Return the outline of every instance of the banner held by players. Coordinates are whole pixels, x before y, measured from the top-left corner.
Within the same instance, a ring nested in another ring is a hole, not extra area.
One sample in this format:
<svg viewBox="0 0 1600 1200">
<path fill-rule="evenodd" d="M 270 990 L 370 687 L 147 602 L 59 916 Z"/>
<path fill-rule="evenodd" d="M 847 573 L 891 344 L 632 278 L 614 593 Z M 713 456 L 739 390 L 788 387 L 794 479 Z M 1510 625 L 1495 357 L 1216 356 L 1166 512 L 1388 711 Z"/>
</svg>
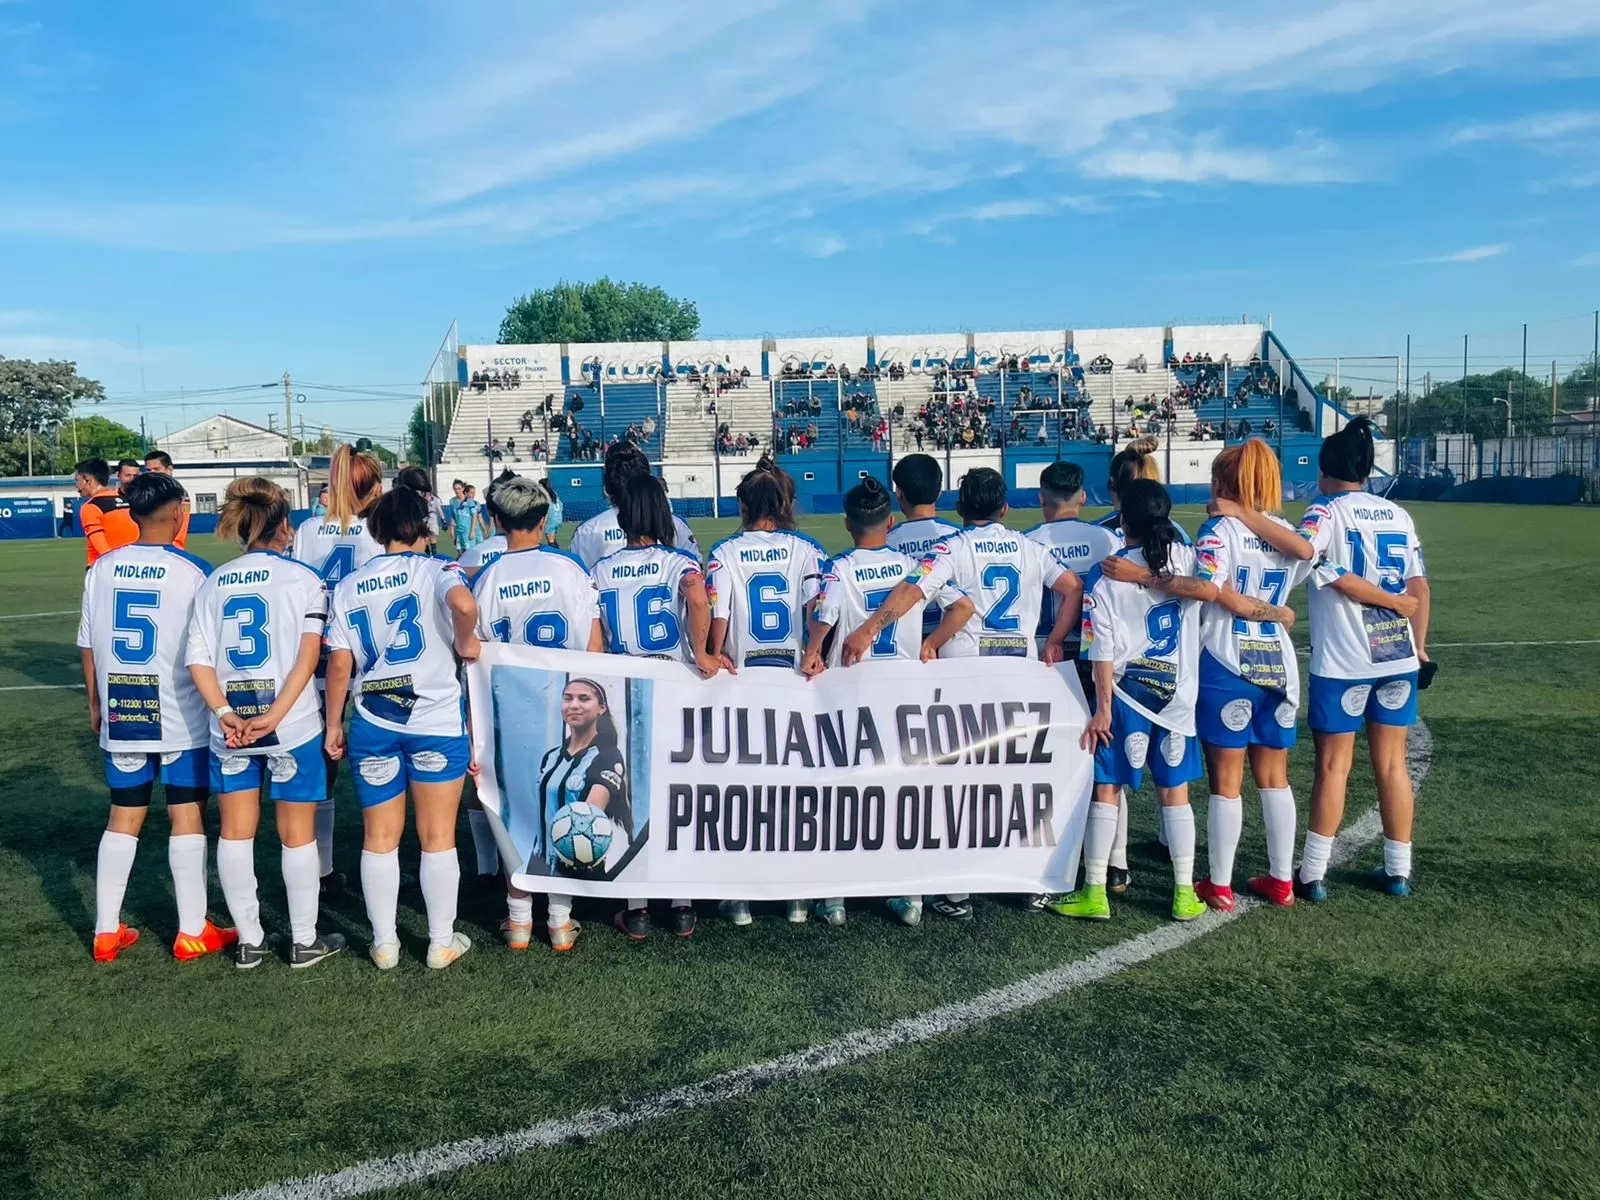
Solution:
<svg viewBox="0 0 1600 1200">
<path fill-rule="evenodd" d="M 1091 757 L 1079 746 L 1087 715 L 1077 679 L 1034 661 L 1001 658 L 872 663 L 827 672 L 811 682 L 791 672 L 753 669 L 707 681 L 676 662 L 485 643 L 482 659 L 468 669 L 480 795 L 518 888 L 607 897 L 687 895 L 702 899 L 776 899 L 959 892 L 1034 893 L 1066 891 L 1076 870 L 1092 779 Z"/>
</svg>

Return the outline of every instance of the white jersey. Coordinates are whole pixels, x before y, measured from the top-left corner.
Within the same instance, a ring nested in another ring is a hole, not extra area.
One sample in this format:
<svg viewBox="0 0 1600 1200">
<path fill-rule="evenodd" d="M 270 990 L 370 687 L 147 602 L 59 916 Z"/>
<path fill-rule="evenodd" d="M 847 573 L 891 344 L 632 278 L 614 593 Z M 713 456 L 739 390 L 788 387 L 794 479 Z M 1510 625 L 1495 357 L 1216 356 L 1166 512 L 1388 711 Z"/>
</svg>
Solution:
<svg viewBox="0 0 1600 1200">
<path fill-rule="evenodd" d="M 1043 545 L 994 522 L 966 528 L 933 545 L 919 563 L 910 580 L 920 585 L 926 598 L 933 599 L 941 588 L 952 582 L 976 605 L 976 613 L 967 626 L 978 655 L 1039 658 L 1034 633 L 1039 623 L 1043 590 L 1051 587 L 1066 571 Z"/>
<path fill-rule="evenodd" d="M 1311 574 L 1314 562 L 1281 555 L 1235 518 L 1212 518 L 1202 525 L 1194 547 L 1199 578 L 1220 586 L 1231 585 L 1238 594 L 1276 605 L 1285 604 L 1292 589 Z M 1218 604 L 1205 604 L 1201 617 L 1201 649 L 1231 674 L 1282 696 L 1292 705 L 1298 706 L 1300 691 L 1298 664 L 1288 630 L 1275 622 L 1256 622 L 1238 618 Z M 1279 518 L 1271 518 L 1288 529 L 1293 528 Z"/>
<path fill-rule="evenodd" d="M 868 620 L 899 583 L 915 571 L 916 562 L 900 552 L 887 548 L 858 548 L 843 552 L 831 560 L 824 573 L 815 618 L 833 628 L 826 658 L 828 667 L 841 667 L 844 639 Z M 913 608 L 879 633 L 867 655 L 869 659 L 919 659 L 924 633 L 923 611 Z M 963 593 L 951 583 L 939 592 L 935 608 L 945 608 L 963 598 Z"/>
<path fill-rule="evenodd" d="M 245 720 L 268 713 L 298 659 L 301 638 L 308 633 L 323 636 L 328 596 L 319 576 L 307 565 L 271 551 L 251 551 L 214 570 L 199 590 L 188 637 L 186 664 L 212 667 L 228 704 Z M 298 746 L 322 733 L 323 721 L 315 687 L 306 685 L 274 733 L 245 748 L 228 749 L 216 718 L 210 718 L 210 745 L 216 755 L 263 755 Z"/>
<path fill-rule="evenodd" d="M 615 508 L 609 508 L 584 522 L 574 531 L 569 549 L 591 571 L 602 559 L 626 546 L 626 537 L 618 522 Z M 691 528 L 674 514 L 675 548 L 687 551 L 699 560 L 700 550 Z"/>
<path fill-rule="evenodd" d="M 393 731 L 433 736 L 461 736 L 465 731 L 461 690 L 454 651 L 454 625 L 445 599 L 452 589 L 467 586 L 463 572 L 450 560 L 407 552 L 381 555 L 341 581 L 333 592 L 327 638 L 330 649 L 350 651 L 354 658 L 351 690 L 358 713 L 373 724 Z"/>
<path fill-rule="evenodd" d="M 918 563 L 935 544 L 960 531 L 960 526 L 939 517 L 933 516 L 893 523 L 886 536 L 886 545 Z M 964 630 L 941 649 L 940 657 L 969 657 L 976 654 L 976 643 L 970 633 Z M 925 639 L 937 628 L 942 616 L 938 603 L 929 603 L 922 611 L 922 635 Z"/>
<path fill-rule="evenodd" d="M 100 746 L 107 751 L 138 754 L 179 752 L 208 745 L 210 713 L 183 664 L 196 595 L 212 567 L 206 561 L 171 546 L 140 545 L 135 542 L 100 556 L 87 573 L 76 645 L 93 653 L 102 712 Z"/>
<path fill-rule="evenodd" d="M 462 552 L 458 560 L 459 565 L 472 577 L 509 551 L 505 534 L 496 534 Z"/>
<path fill-rule="evenodd" d="M 621 549 L 601 560 L 592 572 L 610 653 L 673 658 L 693 665 L 694 657 L 682 588 L 685 581 L 704 579 L 699 559 L 689 551 L 654 545 Z"/>
<path fill-rule="evenodd" d="M 1329 584 L 1341 574 L 1355 574 L 1393 594 L 1404 593 L 1406 581 L 1426 574 L 1420 545 L 1410 514 L 1392 502 L 1362 490 L 1317 497 L 1306 509 L 1298 529 L 1318 553 L 1324 567 L 1313 575 L 1310 596 L 1311 672 L 1315 675 L 1343 679 L 1377 678 L 1409 673 L 1420 669 L 1410 623 L 1390 609 L 1366 607 L 1338 593 Z"/>
<path fill-rule="evenodd" d="M 1025 536 L 1047 548 L 1058 563 L 1083 578 L 1096 565 L 1122 548 L 1123 540 L 1120 531 L 1074 518 L 1065 518 L 1042 523 L 1026 531 Z M 1040 613 L 1036 634 L 1040 647 L 1053 629 L 1060 599 L 1051 589 L 1045 589 L 1042 594 Z M 1069 631 L 1065 644 L 1068 657 L 1076 657 L 1080 641 L 1079 626 Z"/>
<path fill-rule="evenodd" d="M 367 531 L 365 519 L 358 517 L 352 518 L 347 529 L 341 530 L 339 523 L 325 517 L 307 519 L 296 529 L 291 556 L 315 570 L 330 589 L 342 579 L 364 566 L 374 558 L 384 553 L 384 547 L 375 541 Z"/>
<path fill-rule="evenodd" d="M 820 544 L 805 534 L 785 530 L 740 532 L 718 543 L 712 550 L 705 579 L 713 617 L 729 621 L 723 651 L 738 667 L 755 666 L 799 668 L 806 631 L 807 607 L 818 593 L 827 556 Z"/>
<path fill-rule="evenodd" d="M 594 587 L 587 571 L 572 555 L 553 547 L 542 546 L 504 553 L 482 570 L 471 582 L 479 606 L 478 631 L 479 639 L 587 651 L 598 612 Z"/>
<path fill-rule="evenodd" d="M 1097 570 L 1091 571 L 1082 624 L 1082 658 L 1092 662 L 1112 662 L 1117 696 L 1164 729 L 1189 736 L 1195 736 L 1194 711 L 1198 690 L 1200 651 L 1199 627 L 1201 602 L 1173 597 L 1154 588 L 1107 579 Z M 1174 543 L 1169 550 L 1169 569 L 1176 577 L 1196 574 L 1196 558 L 1192 548 Z M 1141 566 L 1147 566 L 1141 547 L 1119 552 Z"/>
</svg>

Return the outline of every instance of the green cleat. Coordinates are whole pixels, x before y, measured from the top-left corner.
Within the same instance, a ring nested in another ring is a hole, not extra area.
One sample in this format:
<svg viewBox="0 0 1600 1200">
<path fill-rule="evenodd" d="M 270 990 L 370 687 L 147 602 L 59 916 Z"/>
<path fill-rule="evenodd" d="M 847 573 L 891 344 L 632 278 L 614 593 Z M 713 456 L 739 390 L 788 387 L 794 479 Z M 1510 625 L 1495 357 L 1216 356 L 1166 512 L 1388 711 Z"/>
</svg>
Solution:
<svg viewBox="0 0 1600 1200">
<path fill-rule="evenodd" d="M 1087 885 L 1082 889 L 1067 894 L 1045 905 L 1048 910 L 1062 916 L 1090 920 L 1110 920 L 1111 914 L 1105 884 L 1097 885 Z"/>
<path fill-rule="evenodd" d="M 1194 920 L 1208 912 L 1208 905 L 1198 897 L 1194 886 L 1180 886 L 1175 888 L 1172 907 L 1173 919 L 1181 922 Z"/>
</svg>

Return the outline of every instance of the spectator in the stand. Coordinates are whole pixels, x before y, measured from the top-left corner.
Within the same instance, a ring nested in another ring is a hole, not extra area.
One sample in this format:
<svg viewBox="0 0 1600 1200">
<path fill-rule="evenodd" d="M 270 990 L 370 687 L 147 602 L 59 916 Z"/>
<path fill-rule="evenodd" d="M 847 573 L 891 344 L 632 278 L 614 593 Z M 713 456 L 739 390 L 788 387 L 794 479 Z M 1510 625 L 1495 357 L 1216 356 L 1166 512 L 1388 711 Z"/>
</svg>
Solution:
<svg viewBox="0 0 1600 1200">
<path fill-rule="evenodd" d="M 1268 438 L 1275 436 L 1277 429 L 1277 425 L 1272 418 L 1268 417 L 1263 424 L 1263 435 Z"/>
<path fill-rule="evenodd" d="M 533 410 L 529 409 L 524 411 L 519 420 L 519 427 L 518 432 L 523 432 L 532 433 L 534 430 L 534 415 Z"/>
<path fill-rule="evenodd" d="M 1139 373 L 1146 373 L 1148 369 L 1148 364 L 1146 356 L 1141 352 L 1128 362 L 1129 368 Z"/>
<path fill-rule="evenodd" d="M 516 462 L 515 438 L 507 436 L 505 447 L 505 452 L 506 456 Z"/>
<path fill-rule="evenodd" d="M 641 425 L 640 430 L 645 441 L 649 441 L 653 437 L 656 430 L 657 424 L 653 416 L 647 415 L 644 419 Z"/>
</svg>

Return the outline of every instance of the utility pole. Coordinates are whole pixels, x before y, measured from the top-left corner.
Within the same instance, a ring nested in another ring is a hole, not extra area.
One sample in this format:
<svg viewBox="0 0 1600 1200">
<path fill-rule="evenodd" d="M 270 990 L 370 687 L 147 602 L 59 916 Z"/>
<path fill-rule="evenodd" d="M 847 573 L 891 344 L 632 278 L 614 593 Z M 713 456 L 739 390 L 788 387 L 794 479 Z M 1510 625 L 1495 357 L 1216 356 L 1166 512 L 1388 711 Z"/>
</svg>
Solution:
<svg viewBox="0 0 1600 1200">
<path fill-rule="evenodd" d="M 1522 368 L 1519 386 L 1521 405 L 1521 421 L 1525 430 L 1527 417 L 1526 402 L 1528 377 L 1527 372 L 1527 323 L 1523 323 L 1522 330 Z"/>
<path fill-rule="evenodd" d="M 288 450 L 288 457 L 292 460 L 294 456 L 293 434 L 294 426 L 293 418 L 291 377 L 289 372 L 285 369 L 282 378 L 285 408 L 285 421 L 284 434 L 289 439 Z"/>
<path fill-rule="evenodd" d="M 1397 407 L 1396 422 L 1403 430 L 1404 424 L 1401 415 L 1401 406 L 1403 405 L 1408 416 L 1411 399 L 1410 393 L 1411 389 L 1411 335 L 1407 333 L 1404 372 L 1404 389 Z"/>
<path fill-rule="evenodd" d="M 1463 369 L 1461 385 L 1461 392 L 1463 407 L 1463 434 L 1468 431 L 1467 379 L 1468 369 L 1468 353 L 1469 335 L 1463 335 Z"/>
</svg>

